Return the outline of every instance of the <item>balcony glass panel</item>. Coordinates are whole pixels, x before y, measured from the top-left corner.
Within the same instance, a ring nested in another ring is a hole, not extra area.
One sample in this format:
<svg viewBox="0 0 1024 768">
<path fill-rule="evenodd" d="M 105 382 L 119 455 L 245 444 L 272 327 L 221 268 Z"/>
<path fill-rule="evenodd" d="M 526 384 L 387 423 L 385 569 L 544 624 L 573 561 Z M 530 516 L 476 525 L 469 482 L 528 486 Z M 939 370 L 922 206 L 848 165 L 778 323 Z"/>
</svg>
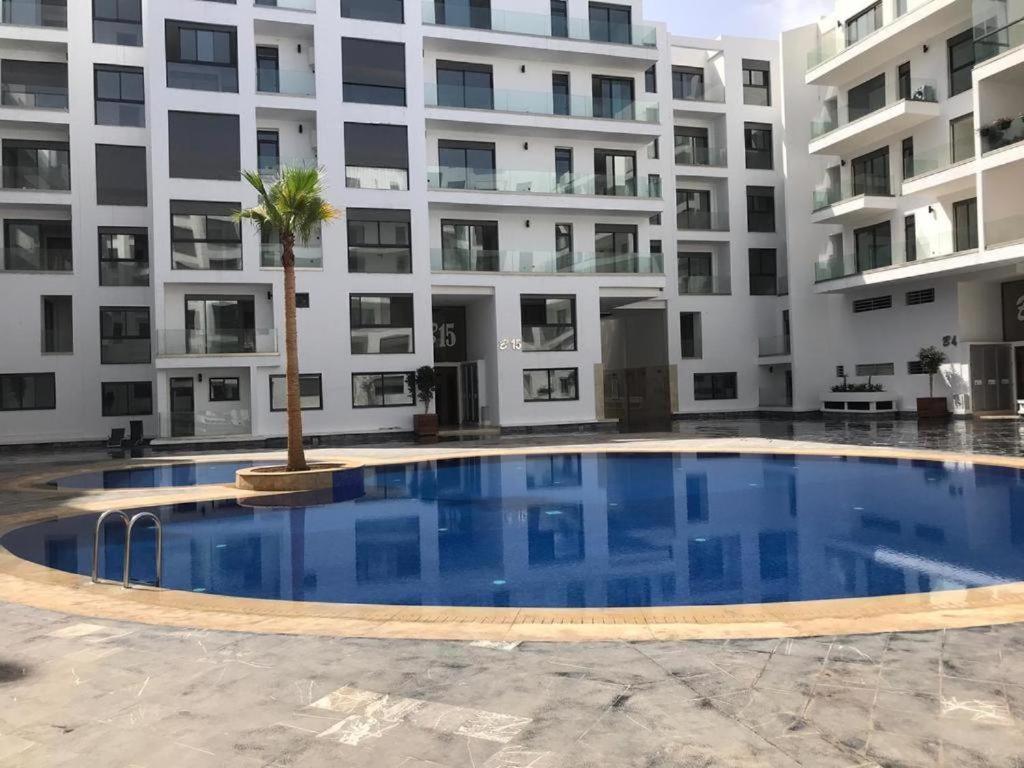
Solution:
<svg viewBox="0 0 1024 768">
<path fill-rule="evenodd" d="M 731 291 L 731 278 L 726 275 L 685 275 L 679 277 L 678 290 L 680 295 L 729 295 Z"/>
<path fill-rule="evenodd" d="M 1007 10 L 1011 4 L 993 2 L 989 0 L 974 0 L 975 26 L 974 55 L 976 64 L 1018 47 L 1024 45 L 1024 17 L 1011 20 L 1007 18 Z"/>
<path fill-rule="evenodd" d="M 158 333 L 160 354 L 164 356 L 246 354 L 273 354 L 278 351 L 277 334 L 276 329 L 259 329 L 253 328 L 241 329 L 219 328 L 214 330 L 196 329 L 165 329 Z"/>
<path fill-rule="evenodd" d="M 1001 118 L 981 127 L 979 131 L 981 138 L 982 152 L 986 153 L 1019 143 L 1024 140 L 1024 114 L 1009 118 Z"/>
<path fill-rule="evenodd" d="M 222 92 L 238 92 L 238 75 L 236 66 L 205 64 L 167 61 L 167 85 L 171 88 L 176 88 Z"/>
<path fill-rule="evenodd" d="M 431 267 L 433 272 L 480 272 L 520 274 L 525 273 L 552 274 L 663 274 L 664 269 L 660 256 L 649 254 L 566 253 L 527 251 L 478 251 L 448 252 L 443 249 L 431 249 Z"/>
<path fill-rule="evenodd" d="M 4 140 L 3 145 L 3 187 L 9 189 L 24 189 L 66 191 L 70 190 L 70 157 L 67 143 Z"/>
<path fill-rule="evenodd" d="M 634 183 L 606 184 L 606 177 L 572 175 L 568 177 L 547 171 L 515 171 L 456 168 L 443 168 L 435 166 L 428 169 L 428 187 L 433 190 L 456 190 L 493 191 L 526 194 L 554 194 L 601 195 L 653 199 L 660 198 L 659 184 L 650 182 L 652 177 L 639 176 Z"/>
<path fill-rule="evenodd" d="M 286 10 L 309 11 L 311 12 L 316 10 L 316 0 L 255 0 L 255 5 L 259 7 L 271 7 Z"/>
<path fill-rule="evenodd" d="M 857 19 L 852 34 L 849 27 L 841 28 L 833 26 L 821 33 L 815 46 L 807 56 L 807 69 L 812 70 L 837 56 L 846 49 L 865 46 L 875 39 L 880 31 L 907 14 L 930 4 L 936 0 L 894 0 L 892 8 L 892 18 L 886 18 L 884 13 L 876 12 L 865 14 L 863 19 Z"/>
<path fill-rule="evenodd" d="M 600 113 L 605 104 L 598 104 L 595 110 L 595 100 L 591 97 L 560 94 L 557 98 L 550 92 L 505 90 L 480 87 L 425 84 L 426 106 L 490 110 L 524 114 L 551 115 L 592 118 L 596 117 L 620 120 L 633 120 L 641 122 L 657 122 L 659 114 L 658 103 L 651 101 L 636 101 L 620 104 L 620 109 L 611 114 Z"/>
<path fill-rule="evenodd" d="M 0 0 L 0 23 L 19 26 L 67 28 L 67 7 L 66 0 Z"/>
<path fill-rule="evenodd" d="M 276 94 L 307 97 L 315 95 L 315 73 L 301 70 L 289 70 L 262 68 L 258 67 L 256 71 L 256 90 L 261 93 L 272 93 Z"/>
</svg>

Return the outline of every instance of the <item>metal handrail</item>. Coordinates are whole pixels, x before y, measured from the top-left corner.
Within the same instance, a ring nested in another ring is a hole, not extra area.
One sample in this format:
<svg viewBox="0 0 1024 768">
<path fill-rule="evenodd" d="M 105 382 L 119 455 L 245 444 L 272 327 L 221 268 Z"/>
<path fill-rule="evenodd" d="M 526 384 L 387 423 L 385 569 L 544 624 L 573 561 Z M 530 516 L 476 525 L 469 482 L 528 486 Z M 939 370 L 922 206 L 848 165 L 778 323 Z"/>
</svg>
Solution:
<svg viewBox="0 0 1024 768">
<path fill-rule="evenodd" d="M 126 590 L 131 588 L 130 577 L 131 548 L 132 544 L 131 534 L 134 527 L 140 520 L 149 519 L 153 521 L 157 532 L 155 586 L 160 588 L 162 567 L 162 524 L 158 516 L 148 511 L 144 511 L 135 514 L 128 523 L 126 535 L 126 542 L 123 586 Z"/>
<path fill-rule="evenodd" d="M 108 517 L 116 516 L 124 523 L 126 531 L 129 529 L 130 523 L 129 519 L 126 513 L 120 510 L 114 509 L 110 509 L 103 512 L 97 520 L 94 533 L 94 546 L 92 566 L 92 583 L 98 583 L 101 581 L 98 574 L 99 562 L 99 540 L 101 531 L 104 523 Z"/>
</svg>

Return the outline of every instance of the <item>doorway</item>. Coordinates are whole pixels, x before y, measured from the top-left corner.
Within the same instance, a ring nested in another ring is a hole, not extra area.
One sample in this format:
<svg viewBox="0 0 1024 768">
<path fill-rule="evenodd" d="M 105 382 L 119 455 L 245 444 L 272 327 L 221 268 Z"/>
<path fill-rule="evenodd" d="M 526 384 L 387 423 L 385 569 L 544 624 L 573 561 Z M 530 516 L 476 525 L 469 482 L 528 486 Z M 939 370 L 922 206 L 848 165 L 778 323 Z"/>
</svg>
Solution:
<svg viewBox="0 0 1024 768">
<path fill-rule="evenodd" d="M 170 387 L 171 437 L 191 437 L 195 435 L 195 404 L 194 381 L 190 378 L 170 378 Z"/>
<path fill-rule="evenodd" d="M 437 389 L 436 394 L 436 407 L 439 426 L 443 428 L 452 428 L 460 426 L 459 399 L 459 368 L 455 365 L 442 365 L 435 368 Z"/>
<path fill-rule="evenodd" d="M 1011 360 L 1011 348 L 1007 345 L 985 344 L 972 346 L 970 351 L 971 389 L 974 413 L 997 412 L 1011 412 L 1013 408 L 1013 394 Z"/>
<path fill-rule="evenodd" d="M 1016 379 L 1016 396 L 1017 400 L 1024 400 L 1024 347 L 1015 347 L 1014 352 Z"/>
</svg>

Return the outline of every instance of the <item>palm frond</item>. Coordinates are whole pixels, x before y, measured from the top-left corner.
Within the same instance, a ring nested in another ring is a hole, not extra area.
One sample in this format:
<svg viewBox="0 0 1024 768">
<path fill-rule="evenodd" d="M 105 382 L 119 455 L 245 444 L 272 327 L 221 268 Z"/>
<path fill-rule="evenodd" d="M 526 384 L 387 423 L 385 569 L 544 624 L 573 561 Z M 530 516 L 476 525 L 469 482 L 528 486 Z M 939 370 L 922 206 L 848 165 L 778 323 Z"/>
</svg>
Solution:
<svg viewBox="0 0 1024 768">
<path fill-rule="evenodd" d="M 236 212 L 236 220 L 251 220 L 261 233 L 275 232 L 280 238 L 290 235 L 305 244 L 315 236 L 323 224 L 340 218 L 340 212 L 325 199 L 325 184 L 323 171 L 319 168 L 282 166 L 278 176 L 268 185 L 257 171 L 244 171 L 243 178 L 256 190 L 259 200 L 258 206 Z"/>
</svg>

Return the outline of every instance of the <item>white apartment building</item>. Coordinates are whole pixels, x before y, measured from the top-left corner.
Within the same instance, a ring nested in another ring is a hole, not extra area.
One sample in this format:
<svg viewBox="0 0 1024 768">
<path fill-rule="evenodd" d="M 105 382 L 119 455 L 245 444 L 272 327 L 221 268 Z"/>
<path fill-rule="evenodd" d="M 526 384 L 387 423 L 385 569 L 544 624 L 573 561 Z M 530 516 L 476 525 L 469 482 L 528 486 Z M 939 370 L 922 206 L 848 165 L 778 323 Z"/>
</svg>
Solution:
<svg viewBox="0 0 1024 768">
<path fill-rule="evenodd" d="M 256 201 L 239 171 L 257 168 L 271 177 L 282 164 L 316 164 L 326 171 L 330 198 L 345 216 L 300 249 L 299 335 L 307 434 L 334 437 L 409 431 L 416 410 L 404 374 L 428 363 L 439 368 L 437 411 L 445 428 L 666 427 L 673 414 L 789 407 L 792 383 L 786 292 L 780 65 L 775 41 L 671 38 L 664 25 L 644 21 L 640 0 L 427 0 L 0 0 L 0 136 L 4 170 L 0 201 L 4 255 L 0 286 L 8 333 L 0 344 L 0 441 L 9 444 L 98 439 L 136 419 L 157 442 L 262 441 L 285 433 L 280 246 L 232 220 L 233 212 Z"/>
</svg>

